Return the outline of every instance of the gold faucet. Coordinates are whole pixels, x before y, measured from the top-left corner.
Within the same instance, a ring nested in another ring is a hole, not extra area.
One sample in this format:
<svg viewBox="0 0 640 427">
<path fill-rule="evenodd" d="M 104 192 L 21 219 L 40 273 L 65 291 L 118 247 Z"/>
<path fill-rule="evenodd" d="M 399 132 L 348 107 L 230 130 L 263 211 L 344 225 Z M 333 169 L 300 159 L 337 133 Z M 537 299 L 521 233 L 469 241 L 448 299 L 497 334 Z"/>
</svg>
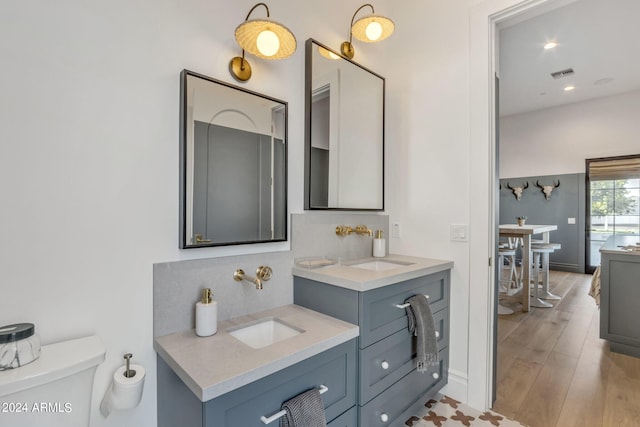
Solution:
<svg viewBox="0 0 640 427">
<path fill-rule="evenodd" d="M 259 266 L 256 271 L 256 278 L 252 277 L 245 274 L 244 270 L 238 268 L 234 273 L 234 280 L 239 282 L 245 280 L 255 284 L 257 290 L 263 290 L 263 281 L 268 281 L 272 276 L 272 269 L 268 266 Z"/>
<path fill-rule="evenodd" d="M 358 225 L 354 228 L 348 226 L 342 225 L 336 226 L 336 235 L 341 236 L 345 236 L 349 235 L 354 232 L 359 235 L 364 235 L 373 236 L 373 231 L 364 225 Z"/>
</svg>

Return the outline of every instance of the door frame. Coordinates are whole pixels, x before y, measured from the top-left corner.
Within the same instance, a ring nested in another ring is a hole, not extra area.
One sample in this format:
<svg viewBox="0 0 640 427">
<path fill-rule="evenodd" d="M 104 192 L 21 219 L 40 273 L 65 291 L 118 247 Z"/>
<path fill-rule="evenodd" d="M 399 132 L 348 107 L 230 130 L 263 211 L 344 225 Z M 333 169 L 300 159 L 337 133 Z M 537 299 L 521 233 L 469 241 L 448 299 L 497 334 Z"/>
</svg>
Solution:
<svg viewBox="0 0 640 427">
<path fill-rule="evenodd" d="M 475 182 L 481 183 L 470 194 L 470 229 L 474 236 L 470 241 L 469 280 L 469 305 L 467 403 L 476 408 L 490 408 L 492 404 L 495 354 L 493 349 L 495 338 L 494 327 L 497 320 L 495 313 L 497 301 L 493 293 L 496 276 L 493 265 L 498 225 L 496 217 L 495 185 L 497 181 L 495 87 L 494 75 L 498 74 L 497 56 L 498 24 L 542 5 L 558 7 L 576 0 L 485 0 L 470 9 L 469 54 L 470 84 L 470 158 L 469 171 Z"/>
</svg>

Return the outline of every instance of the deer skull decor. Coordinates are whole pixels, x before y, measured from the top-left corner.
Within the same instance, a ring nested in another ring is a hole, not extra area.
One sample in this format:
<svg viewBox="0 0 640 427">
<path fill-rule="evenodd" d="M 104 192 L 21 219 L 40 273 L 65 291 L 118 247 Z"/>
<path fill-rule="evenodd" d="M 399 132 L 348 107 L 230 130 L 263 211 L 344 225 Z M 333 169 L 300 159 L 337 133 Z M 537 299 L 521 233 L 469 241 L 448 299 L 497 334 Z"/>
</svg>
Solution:
<svg viewBox="0 0 640 427">
<path fill-rule="evenodd" d="M 558 184 L 551 185 L 540 185 L 538 181 L 536 181 L 536 186 L 539 187 L 544 194 L 546 200 L 550 200 L 551 194 L 554 189 L 559 187 L 560 185 L 559 179 L 557 183 Z"/>
<path fill-rule="evenodd" d="M 524 190 L 528 188 L 528 182 L 525 182 L 525 186 L 521 186 L 513 187 L 507 182 L 507 188 L 509 188 L 512 192 L 517 201 L 521 200 L 522 194 Z"/>
</svg>

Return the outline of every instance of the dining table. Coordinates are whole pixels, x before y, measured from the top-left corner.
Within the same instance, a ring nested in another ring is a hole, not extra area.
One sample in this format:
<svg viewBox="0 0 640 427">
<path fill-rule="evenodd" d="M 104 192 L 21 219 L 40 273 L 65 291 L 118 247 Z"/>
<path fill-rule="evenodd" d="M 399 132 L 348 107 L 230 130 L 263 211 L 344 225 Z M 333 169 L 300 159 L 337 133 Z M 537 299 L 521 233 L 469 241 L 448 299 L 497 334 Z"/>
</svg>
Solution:
<svg viewBox="0 0 640 427">
<path fill-rule="evenodd" d="M 559 229 L 557 225 L 532 225 L 526 224 L 522 225 L 514 224 L 499 224 L 499 234 L 501 237 L 522 238 L 522 271 L 521 275 L 522 283 L 522 312 L 528 312 L 530 308 L 531 259 L 531 239 L 532 235 L 541 234 L 543 243 L 549 243 L 549 232 Z"/>
</svg>

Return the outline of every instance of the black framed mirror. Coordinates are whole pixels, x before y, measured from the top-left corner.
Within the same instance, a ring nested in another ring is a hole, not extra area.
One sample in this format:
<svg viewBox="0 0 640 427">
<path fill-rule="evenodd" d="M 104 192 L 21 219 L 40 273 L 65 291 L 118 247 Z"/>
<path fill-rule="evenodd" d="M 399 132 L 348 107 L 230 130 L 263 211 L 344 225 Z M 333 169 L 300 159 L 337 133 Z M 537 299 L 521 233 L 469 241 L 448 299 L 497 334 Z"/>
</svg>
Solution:
<svg viewBox="0 0 640 427">
<path fill-rule="evenodd" d="M 306 44 L 305 107 L 305 210 L 355 210 L 384 211 L 384 120 L 385 78 L 348 59 L 313 39 L 308 39 Z"/>
<path fill-rule="evenodd" d="M 286 102 L 242 88 L 184 69 L 181 74 L 180 137 L 180 206 L 179 245 L 181 249 L 283 241 L 287 241 L 287 128 L 288 106 Z"/>
</svg>

